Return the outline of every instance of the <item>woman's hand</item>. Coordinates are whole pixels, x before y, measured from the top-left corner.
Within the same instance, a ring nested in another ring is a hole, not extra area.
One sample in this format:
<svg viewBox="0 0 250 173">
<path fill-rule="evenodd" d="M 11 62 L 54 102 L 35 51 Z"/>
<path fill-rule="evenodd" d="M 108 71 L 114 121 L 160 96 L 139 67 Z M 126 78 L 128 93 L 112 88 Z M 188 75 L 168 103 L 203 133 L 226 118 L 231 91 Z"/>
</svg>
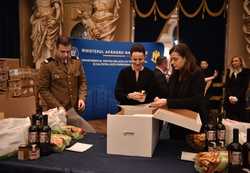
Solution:
<svg viewBox="0 0 250 173">
<path fill-rule="evenodd" d="M 236 104 L 238 100 L 238 98 L 234 96 L 229 96 L 229 102 L 232 104 Z"/>
<path fill-rule="evenodd" d="M 138 92 L 131 92 L 133 93 L 129 93 L 127 97 L 128 99 L 132 99 L 140 102 L 144 102 L 145 100 L 146 95 L 144 93 Z"/>
<path fill-rule="evenodd" d="M 216 78 L 218 76 L 218 72 L 219 71 L 215 70 L 214 69 L 213 78 Z"/>
<path fill-rule="evenodd" d="M 163 107 L 167 105 L 167 99 L 161 98 L 156 97 L 154 100 L 155 101 L 151 103 L 150 106 L 151 107 L 159 108 Z"/>
</svg>

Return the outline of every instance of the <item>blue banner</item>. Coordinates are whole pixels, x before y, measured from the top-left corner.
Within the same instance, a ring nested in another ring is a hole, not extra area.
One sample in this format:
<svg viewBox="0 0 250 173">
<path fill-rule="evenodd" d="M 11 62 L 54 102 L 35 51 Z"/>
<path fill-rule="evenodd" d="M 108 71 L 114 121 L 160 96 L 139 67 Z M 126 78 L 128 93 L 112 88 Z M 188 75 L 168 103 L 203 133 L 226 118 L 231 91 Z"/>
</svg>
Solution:
<svg viewBox="0 0 250 173">
<path fill-rule="evenodd" d="M 72 38 L 71 42 L 73 47 L 72 54 L 76 56 L 80 57 L 82 63 L 84 68 L 88 84 L 88 94 L 86 102 L 86 109 L 82 115 L 87 120 L 93 119 L 97 119 L 106 117 L 107 113 L 115 113 L 117 110 L 117 102 L 114 95 L 114 91 L 116 80 L 121 69 L 131 64 L 130 57 L 130 49 L 133 42 L 110 42 L 91 40 L 87 40 Z M 151 68 L 149 69 L 154 69 L 155 66 L 154 61 L 156 57 L 160 55 L 162 56 L 164 52 L 164 48 L 163 44 L 159 43 L 142 43 L 146 49 L 146 59 L 145 66 Z"/>
</svg>

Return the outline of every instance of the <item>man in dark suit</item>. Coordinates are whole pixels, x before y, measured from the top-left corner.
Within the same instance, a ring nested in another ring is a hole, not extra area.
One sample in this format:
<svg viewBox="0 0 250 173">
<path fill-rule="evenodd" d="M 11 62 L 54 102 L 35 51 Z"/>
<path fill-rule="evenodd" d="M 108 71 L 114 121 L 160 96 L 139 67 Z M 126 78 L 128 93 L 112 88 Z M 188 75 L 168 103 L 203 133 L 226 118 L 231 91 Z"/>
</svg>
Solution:
<svg viewBox="0 0 250 173">
<path fill-rule="evenodd" d="M 168 61 L 166 57 L 158 57 L 156 61 L 156 66 L 154 72 L 157 88 L 157 96 L 160 97 L 166 98 L 168 94 L 168 84 L 169 74 Z"/>
</svg>

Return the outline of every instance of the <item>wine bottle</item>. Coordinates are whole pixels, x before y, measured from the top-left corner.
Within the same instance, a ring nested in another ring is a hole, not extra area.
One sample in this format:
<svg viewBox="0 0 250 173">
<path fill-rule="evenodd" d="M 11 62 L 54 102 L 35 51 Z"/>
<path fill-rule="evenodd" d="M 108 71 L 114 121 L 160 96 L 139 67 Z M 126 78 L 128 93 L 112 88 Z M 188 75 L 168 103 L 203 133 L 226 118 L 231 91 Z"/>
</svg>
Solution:
<svg viewBox="0 0 250 173">
<path fill-rule="evenodd" d="M 222 122 L 222 115 L 224 114 L 220 114 L 218 117 L 218 119 L 216 127 L 217 144 L 217 148 L 220 150 L 223 150 L 225 147 L 225 139 L 226 131 L 225 127 Z"/>
<path fill-rule="evenodd" d="M 51 133 L 51 129 L 48 125 L 48 115 L 43 115 L 43 124 L 40 130 L 39 136 L 40 148 L 40 152 L 42 156 L 47 155 L 50 153 L 50 141 Z"/>
<path fill-rule="evenodd" d="M 243 167 L 249 169 L 250 169 L 250 128 L 248 128 L 247 131 L 247 140 L 243 145 L 243 153 L 242 151 L 243 155 Z"/>
<path fill-rule="evenodd" d="M 37 119 L 36 119 L 37 117 L 35 113 L 34 115 L 32 115 L 31 121 L 31 125 L 28 130 L 28 143 L 31 144 L 37 144 L 39 142 L 38 137 L 39 133 L 38 128 L 36 124 Z"/>
<path fill-rule="evenodd" d="M 39 106 L 38 105 L 36 112 L 36 124 L 39 130 L 42 128 L 43 124 L 43 119 L 42 108 Z"/>
<path fill-rule="evenodd" d="M 212 151 L 216 149 L 216 129 L 214 125 L 212 124 L 208 124 L 207 126 L 206 137 L 206 141 L 207 149 L 208 151 Z"/>
<path fill-rule="evenodd" d="M 227 148 L 228 152 L 228 169 L 229 173 L 236 173 L 241 171 L 242 163 L 242 146 L 239 142 L 239 130 L 237 129 L 233 129 L 233 142 L 230 144 L 229 144 Z"/>
</svg>

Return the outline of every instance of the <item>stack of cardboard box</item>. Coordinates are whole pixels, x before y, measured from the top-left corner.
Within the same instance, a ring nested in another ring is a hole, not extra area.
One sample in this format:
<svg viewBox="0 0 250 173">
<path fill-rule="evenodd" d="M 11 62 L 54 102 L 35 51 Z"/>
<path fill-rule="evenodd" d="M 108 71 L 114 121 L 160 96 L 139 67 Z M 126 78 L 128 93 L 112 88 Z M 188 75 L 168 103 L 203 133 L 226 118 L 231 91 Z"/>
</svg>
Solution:
<svg viewBox="0 0 250 173">
<path fill-rule="evenodd" d="M 34 96 L 36 93 L 36 82 L 35 84 L 36 79 L 36 75 L 37 73 L 35 69 L 27 68 L 20 68 L 16 69 L 10 69 L 9 72 L 9 78 L 8 82 L 9 86 L 9 93 L 8 91 L 9 97 L 21 97 Z"/>
<path fill-rule="evenodd" d="M 35 92 L 36 86 L 36 77 L 37 73 L 35 69 L 29 68 L 8 68 L 8 63 L 4 60 L 0 60 L 0 92 L 0 106 L 0 116 L 1 118 L 20 117 L 25 117 L 30 116 L 36 112 L 36 90 Z"/>
<path fill-rule="evenodd" d="M 9 68 L 8 67 L 7 62 L 4 60 L 0 60 L 0 92 L 5 92 L 7 89 L 8 73 Z"/>
</svg>

